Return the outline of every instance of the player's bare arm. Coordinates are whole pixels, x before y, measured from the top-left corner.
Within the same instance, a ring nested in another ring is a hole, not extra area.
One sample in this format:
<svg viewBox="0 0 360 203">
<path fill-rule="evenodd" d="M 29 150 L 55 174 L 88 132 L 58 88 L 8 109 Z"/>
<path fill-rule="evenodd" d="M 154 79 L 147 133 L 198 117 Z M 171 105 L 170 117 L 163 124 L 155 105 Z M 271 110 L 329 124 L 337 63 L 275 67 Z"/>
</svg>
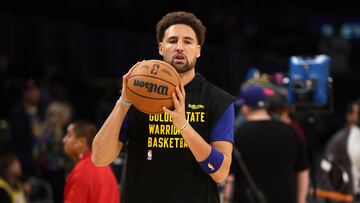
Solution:
<svg viewBox="0 0 360 203">
<path fill-rule="evenodd" d="M 119 141 L 119 133 L 126 115 L 129 109 L 131 104 L 127 96 L 126 89 L 126 83 L 127 79 L 131 72 L 132 68 L 131 68 L 128 73 L 123 76 L 122 83 L 122 91 L 120 99 L 116 103 L 114 108 L 98 132 L 93 141 L 92 146 L 92 150 L 93 150 L 91 159 L 96 166 L 103 166 L 108 165 L 114 160 L 115 160 L 124 145 L 123 143 Z M 139 62 L 132 66 L 135 67 Z"/>
</svg>

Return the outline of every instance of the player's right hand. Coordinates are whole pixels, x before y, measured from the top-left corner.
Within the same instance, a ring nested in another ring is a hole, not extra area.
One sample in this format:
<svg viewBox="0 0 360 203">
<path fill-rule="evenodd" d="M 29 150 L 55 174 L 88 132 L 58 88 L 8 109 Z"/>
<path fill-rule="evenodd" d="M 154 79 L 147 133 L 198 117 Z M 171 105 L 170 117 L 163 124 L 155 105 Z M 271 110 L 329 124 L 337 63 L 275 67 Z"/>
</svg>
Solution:
<svg viewBox="0 0 360 203">
<path fill-rule="evenodd" d="M 127 95 L 127 80 L 133 69 L 142 62 L 144 61 L 144 60 L 140 62 L 138 62 L 130 68 L 130 69 L 122 78 L 122 86 L 121 93 L 122 99 L 128 102 L 131 102 L 129 97 Z"/>
</svg>

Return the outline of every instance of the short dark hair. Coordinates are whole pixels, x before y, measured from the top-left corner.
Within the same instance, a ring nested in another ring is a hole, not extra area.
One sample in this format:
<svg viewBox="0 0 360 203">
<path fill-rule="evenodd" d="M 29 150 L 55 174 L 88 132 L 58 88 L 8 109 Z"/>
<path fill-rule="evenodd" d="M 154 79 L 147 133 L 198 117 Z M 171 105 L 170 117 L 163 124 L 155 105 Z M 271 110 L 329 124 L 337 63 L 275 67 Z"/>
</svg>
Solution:
<svg viewBox="0 0 360 203">
<path fill-rule="evenodd" d="M 73 123 L 74 127 L 75 134 L 77 138 L 83 137 L 86 138 L 88 147 L 91 148 L 92 144 L 92 142 L 97 132 L 96 126 L 92 123 L 88 121 L 84 120 L 79 120 Z"/>
<path fill-rule="evenodd" d="M 198 44 L 202 46 L 204 44 L 206 28 L 200 20 L 192 13 L 182 11 L 179 11 L 175 12 L 171 12 L 167 14 L 157 23 L 156 28 L 156 34 L 157 42 L 160 43 L 163 39 L 165 31 L 171 26 L 175 24 L 184 24 L 189 26 L 193 29 L 195 33 L 197 38 Z"/>
</svg>

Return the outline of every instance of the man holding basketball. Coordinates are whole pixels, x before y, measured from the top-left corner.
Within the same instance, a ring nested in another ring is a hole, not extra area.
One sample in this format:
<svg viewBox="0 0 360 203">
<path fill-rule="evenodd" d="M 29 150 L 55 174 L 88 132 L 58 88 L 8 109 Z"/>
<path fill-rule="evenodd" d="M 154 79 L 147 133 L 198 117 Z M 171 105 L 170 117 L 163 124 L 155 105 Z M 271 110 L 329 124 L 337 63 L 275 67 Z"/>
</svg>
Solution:
<svg viewBox="0 0 360 203">
<path fill-rule="evenodd" d="M 92 159 L 96 166 L 104 166 L 110 164 L 117 156 L 127 142 L 128 148 L 128 159 L 125 189 L 125 202 L 192 202 L 197 203 L 220 202 L 216 184 L 222 181 L 227 177 L 231 163 L 231 156 L 233 145 L 233 135 L 234 113 L 233 97 L 208 81 L 195 71 L 196 58 L 200 57 L 200 53 L 205 37 L 205 28 L 200 20 L 191 13 L 183 12 L 174 12 L 166 15 L 158 23 L 156 28 L 160 54 L 164 61 L 172 65 L 179 73 L 182 85 L 176 89 L 172 96 L 175 108 L 171 110 L 163 107 L 164 114 L 152 115 L 145 114 L 133 107 L 127 95 L 126 82 L 129 73 L 123 76 L 122 93 L 112 112 L 99 131 L 94 140 Z M 173 128 L 177 130 L 169 130 Z"/>
</svg>

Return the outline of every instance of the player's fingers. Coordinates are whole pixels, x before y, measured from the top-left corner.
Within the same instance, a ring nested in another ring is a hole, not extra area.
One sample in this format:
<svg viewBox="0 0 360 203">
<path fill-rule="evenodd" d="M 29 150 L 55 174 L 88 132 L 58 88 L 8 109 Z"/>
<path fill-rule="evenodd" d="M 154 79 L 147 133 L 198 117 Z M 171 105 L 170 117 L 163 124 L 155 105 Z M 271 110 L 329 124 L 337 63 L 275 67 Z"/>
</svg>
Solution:
<svg viewBox="0 0 360 203">
<path fill-rule="evenodd" d="M 122 76 L 123 80 L 126 80 L 130 74 L 130 72 L 126 73 L 124 76 L 123 74 L 123 78 Z"/>
<path fill-rule="evenodd" d="M 176 94 L 174 93 L 172 93 L 172 98 L 174 103 L 175 109 L 179 109 L 181 106 Z"/>
<path fill-rule="evenodd" d="M 182 98 L 182 103 L 185 109 L 185 104 L 186 106 L 185 102 L 186 94 L 185 89 L 183 84 L 181 84 L 180 89 L 182 94 L 183 100 Z"/>
<path fill-rule="evenodd" d="M 142 62 L 139 61 L 134 65 L 130 68 L 130 70 L 134 68 L 139 64 L 145 61 L 145 60 L 140 61 Z"/>
<path fill-rule="evenodd" d="M 122 84 L 123 86 L 126 85 L 128 76 L 129 76 L 129 73 L 128 73 L 124 75 L 123 74 L 122 80 Z"/>
<path fill-rule="evenodd" d="M 168 109 L 167 107 L 163 106 L 162 109 L 165 113 L 167 113 L 172 116 L 174 115 L 174 112 Z"/>
<path fill-rule="evenodd" d="M 144 59 L 143 61 L 139 62 L 139 61 L 129 69 L 129 71 L 124 75 L 123 76 L 123 84 L 126 84 L 127 80 L 127 79 L 135 67 L 139 65 L 141 63 L 145 61 Z"/>
<path fill-rule="evenodd" d="M 181 92 L 179 87 L 176 87 L 175 90 L 178 98 L 180 102 L 182 102 L 184 97 L 183 96 L 182 92 Z"/>
<path fill-rule="evenodd" d="M 138 61 L 135 65 L 134 64 L 124 76 L 123 74 L 123 81 L 127 81 L 126 80 L 129 76 L 134 68 L 139 64 L 141 63 L 139 62 Z"/>
<path fill-rule="evenodd" d="M 180 88 L 178 87 L 176 87 L 176 90 L 179 101 L 179 103 L 182 107 L 185 106 L 185 99 L 182 93 L 181 92 Z"/>
<path fill-rule="evenodd" d="M 123 74 L 122 81 L 122 89 L 126 89 L 123 87 L 126 87 L 128 78 L 134 68 L 142 62 L 140 62 L 138 61 L 135 65 L 134 64 L 124 76 Z M 142 63 L 144 61 L 143 59 Z"/>
<path fill-rule="evenodd" d="M 131 73 L 134 68 L 144 61 L 146 60 L 144 60 L 140 62 L 139 61 L 134 65 L 132 66 L 128 72 L 129 73 Z"/>
</svg>

